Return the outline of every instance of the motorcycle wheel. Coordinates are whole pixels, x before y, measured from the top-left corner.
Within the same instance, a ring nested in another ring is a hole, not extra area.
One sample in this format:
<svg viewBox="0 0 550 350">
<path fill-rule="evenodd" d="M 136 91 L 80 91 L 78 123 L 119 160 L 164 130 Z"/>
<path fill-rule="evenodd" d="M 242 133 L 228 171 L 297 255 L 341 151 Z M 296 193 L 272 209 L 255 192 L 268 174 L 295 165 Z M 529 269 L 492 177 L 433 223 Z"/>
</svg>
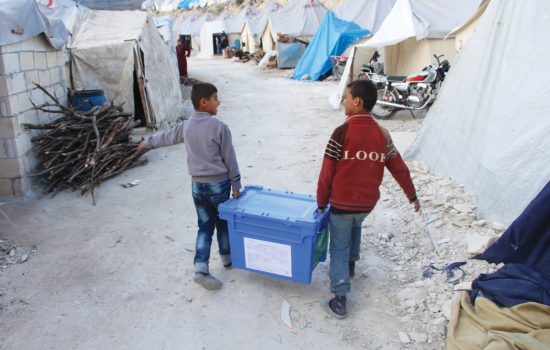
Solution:
<svg viewBox="0 0 550 350">
<path fill-rule="evenodd" d="M 373 116 L 379 119 L 390 119 L 397 111 L 397 109 L 389 107 L 383 107 L 377 103 L 373 108 L 371 112 L 372 112 Z M 397 97 L 396 93 L 392 90 L 388 90 L 385 88 L 379 88 L 377 91 L 377 100 L 385 101 L 386 102 L 397 103 Z"/>
</svg>

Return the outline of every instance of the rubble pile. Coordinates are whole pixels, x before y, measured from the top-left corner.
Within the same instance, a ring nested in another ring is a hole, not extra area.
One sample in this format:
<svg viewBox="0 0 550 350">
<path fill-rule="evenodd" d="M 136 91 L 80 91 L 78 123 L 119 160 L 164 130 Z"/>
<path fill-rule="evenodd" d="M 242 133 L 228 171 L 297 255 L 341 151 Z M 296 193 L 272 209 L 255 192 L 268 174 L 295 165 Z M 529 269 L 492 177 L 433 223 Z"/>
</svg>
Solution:
<svg viewBox="0 0 550 350">
<path fill-rule="evenodd" d="M 421 204 L 421 212 L 415 214 L 396 181 L 390 176 L 386 176 L 382 185 L 379 206 L 382 211 L 374 221 L 367 219 L 364 224 L 363 249 L 374 249 L 377 255 L 390 261 L 393 265 L 388 272 L 393 283 L 387 287 L 395 306 L 390 312 L 394 316 L 399 318 L 404 328 L 396 336 L 403 346 L 415 348 L 444 348 L 446 333 L 446 327 L 450 314 L 451 303 L 462 291 L 470 288 L 472 281 L 482 273 L 492 273 L 501 266 L 470 258 L 482 252 L 503 233 L 504 227 L 497 223 L 490 223 L 477 219 L 475 199 L 464 192 L 463 186 L 444 176 L 431 174 L 426 166 L 414 162 L 409 165 Z M 445 269 L 451 265 L 458 265 L 451 269 Z"/>
</svg>

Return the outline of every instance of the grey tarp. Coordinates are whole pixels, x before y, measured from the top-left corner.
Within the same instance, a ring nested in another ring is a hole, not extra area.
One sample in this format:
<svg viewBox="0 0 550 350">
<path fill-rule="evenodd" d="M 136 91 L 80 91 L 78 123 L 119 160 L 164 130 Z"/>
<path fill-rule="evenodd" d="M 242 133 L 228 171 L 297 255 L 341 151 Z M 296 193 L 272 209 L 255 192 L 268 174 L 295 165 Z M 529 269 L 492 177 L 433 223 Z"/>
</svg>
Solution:
<svg viewBox="0 0 550 350">
<path fill-rule="evenodd" d="M 60 19 L 48 19 L 40 10 L 37 4 L 34 0 L 0 0 L 0 46 L 21 42 L 29 39 L 41 34 L 44 34 L 47 40 L 53 48 L 59 49 L 64 46 L 68 36 L 68 30 Z"/>
</svg>

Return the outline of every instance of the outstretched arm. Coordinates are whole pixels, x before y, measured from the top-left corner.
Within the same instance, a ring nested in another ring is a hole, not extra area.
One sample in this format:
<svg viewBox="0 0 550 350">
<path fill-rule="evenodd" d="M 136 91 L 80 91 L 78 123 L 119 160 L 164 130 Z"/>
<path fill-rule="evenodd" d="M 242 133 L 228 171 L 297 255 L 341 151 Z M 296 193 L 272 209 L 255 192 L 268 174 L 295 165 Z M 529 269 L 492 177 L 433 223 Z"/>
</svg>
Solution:
<svg viewBox="0 0 550 350">
<path fill-rule="evenodd" d="M 163 147 L 178 144 L 184 142 L 184 125 L 185 121 L 180 122 L 174 127 L 165 131 L 157 133 L 153 135 L 148 138 L 143 142 L 143 146 L 139 145 L 144 148 L 151 149 Z"/>
</svg>

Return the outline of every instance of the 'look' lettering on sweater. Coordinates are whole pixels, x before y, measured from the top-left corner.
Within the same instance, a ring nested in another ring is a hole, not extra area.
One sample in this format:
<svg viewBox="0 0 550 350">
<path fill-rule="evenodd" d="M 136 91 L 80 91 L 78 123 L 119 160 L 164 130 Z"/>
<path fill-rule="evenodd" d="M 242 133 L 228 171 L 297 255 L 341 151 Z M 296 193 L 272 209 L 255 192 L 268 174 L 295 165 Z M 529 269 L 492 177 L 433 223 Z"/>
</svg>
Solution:
<svg viewBox="0 0 550 350">
<path fill-rule="evenodd" d="M 347 150 L 344 150 L 342 159 L 340 160 L 361 160 L 359 161 L 369 160 L 375 162 L 379 162 L 384 163 L 386 159 L 385 160 L 386 156 L 384 153 L 364 151 L 362 150 L 355 152 L 351 152 Z"/>
</svg>

